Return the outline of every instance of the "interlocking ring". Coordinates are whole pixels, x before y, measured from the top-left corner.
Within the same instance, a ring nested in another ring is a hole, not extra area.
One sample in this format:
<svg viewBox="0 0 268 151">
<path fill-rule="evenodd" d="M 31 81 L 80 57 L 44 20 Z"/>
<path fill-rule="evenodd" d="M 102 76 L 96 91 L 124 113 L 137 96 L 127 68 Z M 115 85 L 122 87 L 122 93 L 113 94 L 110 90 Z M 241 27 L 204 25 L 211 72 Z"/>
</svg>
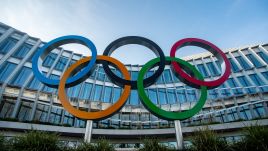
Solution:
<svg viewBox="0 0 268 151">
<path fill-rule="evenodd" d="M 92 57 L 87 57 L 82 59 L 81 59 L 69 67 L 64 73 L 60 81 L 58 95 L 59 93 L 59 100 L 61 101 L 62 105 L 68 112 L 77 117 L 84 119 L 93 119 L 98 120 L 112 115 L 123 107 L 130 93 L 131 87 L 127 85 L 124 86 L 124 90 L 121 96 L 116 103 L 104 110 L 96 112 L 88 112 L 79 110 L 72 106 L 69 102 L 65 92 L 65 84 L 67 79 L 72 73 L 79 66 L 83 66 L 92 59 L 90 58 Z M 124 65 L 119 61 L 113 58 L 105 56 L 97 56 L 97 63 L 100 61 L 107 61 L 118 67 L 118 68 L 122 73 L 124 77 L 128 80 L 130 79 L 130 75 Z"/>
<path fill-rule="evenodd" d="M 230 63 L 226 56 L 218 47 L 211 43 L 207 41 L 201 39 L 193 38 L 186 38 L 177 42 L 172 46 L 170 54 L 171 57 L 175 57 L 175 54 L 178 49 L 187 46 L 197 46 L 205 49 L 211 52 L 218 60 L 221 65 L 222 69 L 222 73 L 223 72 L 223 68 L 224 66 L 225 65 L 225 71 L 222 76 L 218 79 L 213 81 L 209 81 L 199 80 L 192 77 L 183 71 L 179 64 L 173 61 L 172 64 L 173 69 L 178 73 L 174 75 L 179 75 L 181 81 L 193 87 L 198 88 L 201 86 L 207 86 L 209 90 L 210 89 L 217 87 L 225 82 L 228 78 L 231 72 Z M 223 62 L 225 63 L 224 65 L 223 63 Z"/>
<path fill-rule="evenodd" d="M 146 94 L 145 91 L 143 81 L 144 76 L 148 70 L 160 61 L 159 57 L 151 60 L 143 66 L 139 73 L 138 78 L 138 93 L 144 106 L 155 115 L 164 119 L 171 120 L 182 120 L 191 117 L 200 111 L 204 105 L 206 101 L 207 95 L 207 87 L 205 86 L 201 86 L 201 95 L 199 100 L 193 108 L 186 111 L 181 112 L 177 112 L 167 111 L 160 108 L 152 102 Z M 165 57 L 166 61 L 166 64 L 169 65 L 171 61 L 174 61 L 178 63 L 182 66 L 191 70 L 196 77 L 201 80 L 205 79 L 203 77 L 197 69 L 192 65 L 185 61 L 178 58 Z"/>
<path fill-rule="evenodd" d="M 230 72 L 230 63 L 226 56 L 218 47 L 207 41 L 195 38 L 186 38 L 175 43 L 172 48 L 170 54 L 171 57 L 165 57 L 164 54 L 159 46 L 150 40 L 142 37 L 135 36 L 131 36 L 120 38 L 108 45 L 103 54 L 103 56 L 98 56 L 94 44 L 89 40 L 80 36 L 64 36 L 51 41 L 43 46 L 34 56 L 32 65 L 34 75 L 43 83 L 51 87 L 58 87 L 59 99 L 61 102 L 63 107 L 71 114 L 79 118 L 91 120 L 99 120 L 111 116 L 121 109 L 129 96 L 131 89 L 137 89 L 139 95 L 144 106 L 155 115 L 161 118 L 169 120 L 183 120 L 191 117 L 200 111 L 204 105 L 207 97 L 207 90 L 218 86 L 228 79 Z M 94 69 L 95 63 L 102 64 L 105 72 L 112 82 L 123 88 L 124 90 L 118 101 L 106 109 L 96 112 L 88 112 L 79 110 L 71 105 L 65 92 L 65 88 L 82 83 L 91 73 L 92 69 Z M 153 104 L 146 94 L 144 88 L 153 84 L 161 75 L 166 65 L 172 65 L 174 73 L 181 81 L 193 87 L 200 89 L 201 93 L 199 100 L 194 107 L 189 110 L 180 112 L 165 111 Z M 87 57 L 79 60 L 69 67 L 63 74 L 62 78 L 60 80 L 52 80 L 43 76 L 39 70 L 42 61 L 49 52 L 59 46 L 68 43 L 78 43 L 89 47 L 92 52 L 92 57 Z M 206 81 L 194 66 L 182 60 L 174 57 L 176 50 L 188 45 L 201 47 L 208 50 L 216 56 L 220 63 L 225 63 L 225 71 L 220 79 L 213 81 Z M 113 51 L 119 47 L 128 44 L 138 44 L 146 47 L 153 51 L 158 57 L 145 64 L 139 72 L 137 81 L 131 81 L 129 73 L 125 66 L 119 61 L 111 57 L 110 56 Z M 120 70 L 123 75 L 123 78 L 119 77 L 110 70 L 109 65 L 111 65 Z M 158 66 L 157 71 L 151 76 L 144 79 L 144 76 L 147 71 L 156 66 Z"/>
<path fill-rule="evenodd" d="M 107 47 L 103 53 L 103 55 L 108 56 L 109 56 L 119 47 L 129 44 L 137 44 L 142 45 L 148 48 L 153 51 L 156 55 L 156 56 L 160 57 L 159 67 L 154 74 L 149 77 L 144 79 L 144 83 L 145 87 L 147 87 L 153 84 L 160 76 L 164 70 L 165 64 L 165 58 L 164 54 L 162 50 L 157 44 L 150 40 L 143 37 L 133 36 L 130 36 L 126 37 L 120 38 L 114 41 L 110 44 Z M 137 81 L 132 81 L 124 79 L 123 79 L 115 74 L 109 67 L 107 63 L 104 62 L 103 65 L 104 70 L 107 75 L 110 79 L 110 80 L 119 86 L 122 87 L 125 85 L 130 85 L 132 89 L 137 89 Z"/>
<path fill-rule="evenodd" d="M 87 47 L 91 50 L 92 54 L 92 58 L 86 67 L 81 71 L 74 76 L 69 78 L 68 78 L 66 83 L 68 87 L 71 86 L 75 85 L 77 81 L 78 83 L 82 78 L 90 72 L 95 64 L 96 59 L 97 55 L 97 51 L 95 45 L 88 39 L 84 37 L 80 36 L 72 35 L 68 35 L 70 36 L 63 36 L 55 39 L 45 44 L 42 48 L 37 51 L 33 57 L 32 62 L 32 69 L 34 73 L 36 78 L 43 83 L 49 86 L 54 88 L 58 87 L 59 83 L 59 80 L 51 79 L 50 79 L 42 74 L 39 69 L 42 65 L 42 63 L 46 56 L 54 49 L 62 45 L 72 43 L 76 43 L 81 44 Z"/>
</svg>

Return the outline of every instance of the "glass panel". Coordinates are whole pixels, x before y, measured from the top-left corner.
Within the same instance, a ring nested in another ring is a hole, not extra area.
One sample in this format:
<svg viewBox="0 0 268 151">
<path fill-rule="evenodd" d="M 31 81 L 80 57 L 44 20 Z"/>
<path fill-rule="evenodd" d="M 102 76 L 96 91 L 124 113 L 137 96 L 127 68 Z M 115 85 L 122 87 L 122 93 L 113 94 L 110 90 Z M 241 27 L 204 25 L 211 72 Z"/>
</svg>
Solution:
<svg viewBox="0 0 268 151">
<path fill-rule="evenodd" d="M 93 101 L 100 101 L 101 100 L 102 86 L 100 85 L 95 85 L 95 89 L 93 91 L 93 97 L 94 95 Z"/>
<path fill-rule="evenodd" d="M 236 57 L 237 60 L 240 64 L 242 68 L 246 70 L 251 68 L 248 63 L 244 60 L 245 59 L 241 57 L 243 56 L 240 56 Z"/>
<path fill-rule="evenodd" d="M 4 99 L 1 101 L 0 108 L 0 112 L 1 110 L 0 114 L 0 118 L 10 118 L 12 115 L 12 113 L 14 109 L 15 104 L 15 100 L 9 99 Z"/>
<path fill-rule="evenodd" d="M 52 106 L 50 115 L 49 120 L 49 122 L 55 125 L 59 125 L 61 121 L 62 114 L 62 110 L 63 109 L 59 108 Z"/>
<path fill-rule="evenodd" d="M 84 99 L 89 99 L 90 97 L 91 90 L 92 88 L 92 84 L 90 83 L 85 83 L 82 89 L 83 92 L 81 94 L 81 98 Z"/>
<path fill-rule="evenodd" d="M 132 71 L 131 74 L 132 72 L 131 76 L 131 80 L 137 80 L 138 76 L 138 72 L 136 71 Z"/>
<path fill-rule="evenodd" d="M 113 103 L 117 102 L 118 98 L 119 99 L 121 95 L 121 89 L 119 88 L 114 88 L 114 92 L 113 95 L 114 93 L 113 98 Z"/>
<path fill-rule="evenodd" d="M 34 121 L 38 122 L 38 121 L 42 122 L 46 122 L 47 116 L 48 118 L 49 105 L 46 105 L 38 103 L 37 105 L 36 112 L 34 116 Z"/>
<path fill-rule="evenodd" d="M 248 59 L 252 62 L 255 67 L 261 67 L 262 65 L 252 54 L 248 54 L 246 55 Z"/>
<path fill-rule="evenodd" d="M 105 86 L 104 100 L 104 102 L 111 102 L 112 92 L 112 87 Z"/>
<path fill-rule="evenodd" d="M 19 121 L 29 121 L 30 115 L 31 112 L 33 107 L 33 103 L 31 102 L 22 101 L 17 117 Z"/>
<path fill-rule="evenodd" d="M 55 67 L 56 70 L 63 71 L 66 64 L 67 64 L 68 60 L 68 58 L 66 57 L 61 56 Z"/>
<path fill-rule="evenodd" d="M 257 54 L 261 57 L 263 61 L 265 61 L 268 65 L 268 56 L 262 52 L 258 52 Z"/>
<path fill-rule="evenodd" d="M 178 100 L 181 104 L 182 103 L 186 102 L 186 96 L 185 89 L 182 87 L 177 87 L 176 94 L 177 92 Z"/>
<path fill-rule="evenodd" d="M 139 99 L 137 90 L 131 90 L 130 103 L 132 105 L 138 105 L 139 103 Z"/>
<path fill-rule="evenodd" d="M 54 93 L 57 92 L 58 89 L 57 88 L 53 88 L 46 86 L 44 86 L 43 91 L 50 93 Z M 59 76 L 57 75 L 52 74 L 48 77 L 51 79 L 59 79 Z"/>
<path fill-rule="evenodd" d="M 51 67 L 57 56 L 55 53 L 49 53 L 47 57 L 45 58 L 43 62 L 43 66 L 48 67 L 48 68 Z"/>
<path fill-rule="evenodd" d="M 158 102 L 156 89 L 148 89 L 148 95 L 150 99 L 154 104 L 159 104 L 156 102 Z"/>
<path fill-rule="evenodd" d="M 204 65 L 202 64 L 198 64 L 197 67 L 198 69 L 204 77 L 208 77 L 208 74 L 206 70 Z"/>
<path fill-rule="evenodd" d="M 210 71 L 211 75 L 214 76 L 221 74 L 219 73 L 218 72 L 216 68 L 212 62 L 208 62 L 210 63 L 206 63 L 207 66 Z"/>
<path fill-rule="evenodd" d="M 64 110 L 64 114 L 63 125 L 66 126 L 70 126 L 70 127 L 74 125 L 74 118 L 69 112 L 65 111 Z"/>
<path fill-rule="evenodd" d="M 170 83 L 173 82 L 171 76 L 169 68 L 168 70 L 164 70 L 164 75 L 165 81 L 166 83 Z"/>
<path fill-rule="evenodd" d="M 229 78 L 227 81 L 231 88 L 234 88 L 231 90 L 235 93 L 233 94 L 242 94 L 242 92 L 241 87 L 240 89 L 238 85 L 233 78 Z"/>
<path fill-rule="evenodd" d="M 26 56 L 26 55 L 32 47 L 32 45 L 25 43 L 12 55 L 13 57 L 22 58 Z"/>
<path fill-rule="evenodd" d="M 33 78 L 29 83 L 27 86 L 27 88 L 33 89 L 37 90 L 38 89 L 40 85 L 40 81 L 35 77 L 33 77 Z"/>
<path fill-rule="evenodd" d="M 67 93 L 69 97 L 78 98 L 79 93 L 81 85 L 81 83 L 68 89 L 68 93 Z"/>
<path fill-rule="evenodd" d="M 173 89 L 168 89 L 167 92 L 169 103 L 170 104 L 175 104 L 176 103 L 176 99 L 175 90 Z"/>
<path fill-rule="evenodd" d="M 10 75 L 14 70 L 16 66 L 16 64 L 8 62 L 4 62 L 1 66 L 0 64 L 0 82 L 4 82 Z"/>
<path fill-rule="evenodd" d="M 253 74 L 249 75 L 249 76 L 254 83 L 258 86 L 266 85 L 265 84 L 260 78 L 257 74 L 256 74 Z M 268 91 L 268 87 L 261 87 L 261 90 L 264 91 Z"/>
<path fill-rule="evenodd" d="M 251 85 L 248 80 L 247 80 L 245 76 L 242 76 L 238 77 L 238 79 L 239 81 L 243 87 L 247 87 L 251 86 Z M 252 88 L 245 88 L 245 89 L 247 93 L 252 93 L 256 92 L 256 89 Z"/>
<path fill-rule="evenodd" d="M 17 40 L 13 38 L 9 37 L 9 38 L 5 40 L 5 41 L 0 44 L 0 53 L 5 54 L 13 48 L 18 41 L 19 40 Z"/>
<path fill-rule="evenodd" d="M 257 118 L 266 117 L 265 111 L 264 107 L 262 103 L 257 103 L 259 104 L 254 104 L 254 110 L 255 114 L 259 117 Z"/>
<path fill-rule="evenodd" d="M 159 96 L 160 104 L 167 104 L 166 96 L 166 92 L 165 89 L 158 89 Z"/>
<path fill-rule="evenodd" d="M 239 71 L 239 69 L 237 65 L 233 60 L 234 59 L 230 58 L 229 59 L 231 66 L 232 71 L 235 72 Z"/>
<path fill-rule="evenodd" d="M 10 84 L 14 85 L 21 86 L 25 83 L 26 80 L 29 76 L 31 72 L 31 69 L 27 67 L 23 67 L 16 75 L 11 81 Z"/>
</svg>

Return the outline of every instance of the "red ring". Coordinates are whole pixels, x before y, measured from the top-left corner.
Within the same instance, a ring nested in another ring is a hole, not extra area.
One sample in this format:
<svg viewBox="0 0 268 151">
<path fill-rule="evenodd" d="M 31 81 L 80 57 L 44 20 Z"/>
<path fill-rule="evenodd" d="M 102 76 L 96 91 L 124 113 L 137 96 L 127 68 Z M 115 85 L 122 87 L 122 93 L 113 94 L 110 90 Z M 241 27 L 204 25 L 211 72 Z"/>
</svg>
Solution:
<svg viewBox="0 0 268 151">
<path fill-rule="evenodd" d="M 172 60 L 172 65 L 175 71 L 183 78 L 188 82 L 199 86 L 206 86 L 209 88 L 214 88 L 220 85 L 225 82 L 228 78 L 231 72 L 230 63 L 227 57 L 224 52 L 219 49 L 218 47 L 211 43 L 207 41 L 201 39 L 193 38 L 186 38 L 176 42 L 172 47 L 170 52 L 170 56 L 175 58 L 175 54 L 178 49 L 185 46 L 196 46 L 201 47 L 209 51 L 216 56 L 216 57 L 222 64 L 224 61 L 225 65 L 225 71 L 219 79 L 212 81 L 204 81 L 196 79 L 187 74 L 180 66 L 177 62 L 173 61 Z M 223 73 L 223 68 L 222 71 Z"/>
</svg>

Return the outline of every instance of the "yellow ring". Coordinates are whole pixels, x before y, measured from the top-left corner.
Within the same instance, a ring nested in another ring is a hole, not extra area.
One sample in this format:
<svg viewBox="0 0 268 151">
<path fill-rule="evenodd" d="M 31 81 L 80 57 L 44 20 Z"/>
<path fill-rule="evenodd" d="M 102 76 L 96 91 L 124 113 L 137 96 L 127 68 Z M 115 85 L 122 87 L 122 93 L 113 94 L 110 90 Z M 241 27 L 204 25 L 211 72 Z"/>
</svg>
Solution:
<svg viewBox="0 0 268 151">
<path fill-rule="evenodd" d="M 115 103 L 109 107 L 105 110 L 100 111 L 96 112 L 88 112 L 79 110 L 74 107 L 70 104 L 69 99 L 66 95 L 65 91 L 65 87 L 66 81 L 67 79 L 75 68 L 84 63 L 90 61 L 91 57 L 88 57 L 81 59 L 76 62 L 69 67 L 64 73 L 60 81 L 58 90 L 59 98 L 63 107 L 70 113 L 75 116 L 82 119 L 92 120 L 101 119 L 112 115 L 117 111 L 121 109 L 121 108 L 125 103 L 129 95 L 131 90 L 131 86 L 126 85 L 124 86 L 124 90 L 121 96 L 116 103 Z M 97 56 L 97 60 L 102 60 L 110 62 L 118 67 L 118 68 L 122 73 L 126 80 L 131 80 L 130 75 L 128 71 L 124 65 L 119 61 L 111 57 L 100 55 L 102 56 Z"/>
</svg>

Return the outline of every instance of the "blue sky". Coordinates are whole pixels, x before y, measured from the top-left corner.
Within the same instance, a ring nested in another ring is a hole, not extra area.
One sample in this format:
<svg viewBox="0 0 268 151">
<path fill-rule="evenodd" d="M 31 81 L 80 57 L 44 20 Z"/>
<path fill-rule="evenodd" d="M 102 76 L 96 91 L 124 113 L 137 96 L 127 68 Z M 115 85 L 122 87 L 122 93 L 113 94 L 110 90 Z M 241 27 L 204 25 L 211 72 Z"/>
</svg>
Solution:
<svg viewBox="0 0 268 151">
<path fill-rule="evenodd" d="M 170 49 L 175 42 L 183 38 L 193 37 L 205 39 L 215 44 L 223 50 L 229 48 L 252 44 L 268 43 L 268 0 L 223 0 L 219 1 L 215 0 L 152 0 L 102 0 L 98 1 L 92 0 L 88 1 L 84 0 L 79 0 L 75 1 L 69 0 L 49 0 L 43 1 L 39 0 L 0 0 L 0 21 L 27 33 L 32 36 L 41 38 L 44 41 L 49 41 L 60 36 L 73 34 L 85 36 L 93 41 L 98 50 L 98 54 L 102 54 L 103 51 L 108 44 L 120 37 L 133 35 L 146 37 L 157 43 L 163 50 L 166 55 L 169 55 Z M 129 45 L 118 49 L 112 56 L 127 64 L 142 64 L 155 57 L 153 53 L 141 46 L 133 45 Z M 197 48 L 186 48 L 179 51 L 178 56 L 185 56 L 204 51 Z M 66 47 L 85 55 L 91 54 L 86 48 L 73 45 Z"/>
</svg>

